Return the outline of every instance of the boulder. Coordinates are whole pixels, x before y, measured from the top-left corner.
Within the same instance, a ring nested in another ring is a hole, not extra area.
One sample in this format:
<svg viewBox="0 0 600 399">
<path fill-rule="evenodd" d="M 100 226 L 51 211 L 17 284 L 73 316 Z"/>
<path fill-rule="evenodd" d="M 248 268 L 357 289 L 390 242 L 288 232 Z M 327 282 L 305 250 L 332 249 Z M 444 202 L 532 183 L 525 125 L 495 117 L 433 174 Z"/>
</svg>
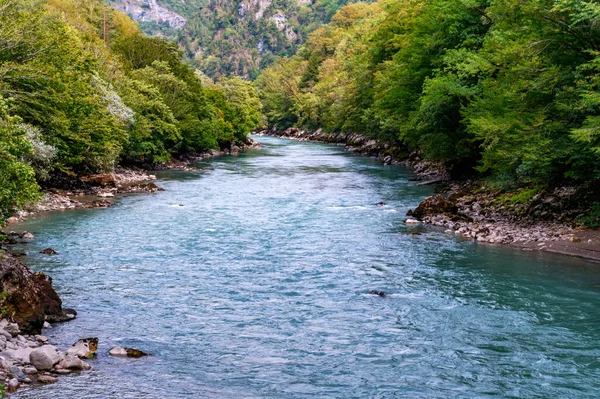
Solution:
<svg viewBox="0 0 600 399">
<path fill-rule="evenodd" d="M 90 367 L 89 365 L 78 357 L 70 354 L 65 354 L 64 357 L 59 364 L 60 368 L 64 369 L 77 370 L 89 369 Z"/>
<path fill-rule="evenodd" d="M 98 338 L 85 338 L 79 340 L 71 347 L 65 352 L 66 354 L 76 356 L 82 359 L 88 359 L 93 358 L 96 354 L 97 347 L 98 343 Z"/>
<path fill-rule="evenodd" d="M 19 326 L 15 323 L 11 322 L 6 319 L 2 319 L 1 321 L 0 319 L 0 335 L 2 335 L 9 339 L 18 335 L 20 332 Z"/>
<path fill-rule="evenodd" d="M 62 302 L 52 287 L 52 281 L 50 277 L 43 273 L 34 272 L 17 259 L 7 254 L 0 254 L 0 291 L 6 291 L 4 304 L 7 308 L 7 313 L 13 315 L 12 320 L 17 323 L 21 331 L 26 334 L 39 334 L 45 320 L 48 316 L 63 315 Z"/>
<path fill-rule="evenodd" d="M 30 357 L 30 363 L 39 370 L 51 370 L 55 364 L 58 364 L 62 359 L 61 355 L 57 348 L 51 345 L 45 345 L 35 349 L 31 352 Z"/>
<path fill-rule="evenodd" d="M 418 219 L 422 219 L 427 216 L 438 215 L 443 214 L 449 216 L 454 216 L 458 211 L 458 209 L 455 202 L 449 200 L 441 195 L 436 195 L 428 197 L 420 203 L 418 207 L 414 210 L 409 211 L 406 215 L 412 216 Z"/>
<path fill-rule="evenodd" d="M 29 232 L 25 232 L 24 234 L 23 232 L 22 238 L 25 240 L 34 240 L 35 238 L 33 234 Z"/>
<path fill-rule="evenodd" d="M 6 371 L 8 371 L 10 376 L 14 378 L 17 378 L 19 382 L 23 382 L 27 378 L 27 374 L 22 370 L 18 367 L 13 365 Z"/>
</svg>

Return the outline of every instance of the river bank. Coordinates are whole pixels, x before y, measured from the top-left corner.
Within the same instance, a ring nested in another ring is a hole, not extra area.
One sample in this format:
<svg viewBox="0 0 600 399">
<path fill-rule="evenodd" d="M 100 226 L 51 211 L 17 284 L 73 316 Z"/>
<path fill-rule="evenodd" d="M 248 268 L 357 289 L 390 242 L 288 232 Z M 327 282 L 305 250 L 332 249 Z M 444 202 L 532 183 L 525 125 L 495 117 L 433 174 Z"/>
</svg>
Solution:
<svg viewBox="0 0 600 399">
<path fill-rule="evenodd" d="M 42 198 L 36 203 L 29 205 L 6 220 L 5 227 L 18 222 L 25 220 L 30 216 L 44 212 L 72 209 L 99 208 L 105 208 L 113 205 L 113 198 L 117 195 L 121 195 L 137 193 L 153 193 L 164 189 L 155 184 L 156 177 L 151 171 L 170 169 L 174 170 L 195 171 L 199 170 L 189 165 L 208 158 L 212 158 L 226 155 L 238 155 L 245 150 L 260 148 L 260 144 L 249 137 L 244 145 L 233 145 L 228 148 L 219 150 L 213 149 L 200 154 L 185 154 L 173 159 L 169 162 L 142 169 L 115 168 L 114 172 L 70 177 L 65 176 L 55 177 L 44 183 Z"/>
<path fill-rule="evenodd" d="M 385 164 L 397 164 L 411 167 L 422 182 L 416 184 L 437 184 L 438 195 L 426 198 L 415 210 L 408 213 L 408 224 L 416 225 L 420 223 L 445 228 L 446 233 L 472 239 L 478 242 L 493 244 L 511 245 L 527 251 L 543 251 L 600 261 L 600 232 L 580 227 L 576 220 L 584 214 L 597 195 L 591 187 L 560 187 L 551 192 L 531 192 L 506 195 L 475 181 L 451 182 L 449 174 L 441 164 L 425 160 L 415 153 L 409 153 L 400 147 L 370 139 L 358 134 L 328 133 L 322 130 L 306 131 L 294 127 L 283 131 L 272 129 L 259 131 L 256 135 L 267 135 L 302 141 L 309 141 L 343 145 L 352 153 L 373 157 Z"/>
</svg>

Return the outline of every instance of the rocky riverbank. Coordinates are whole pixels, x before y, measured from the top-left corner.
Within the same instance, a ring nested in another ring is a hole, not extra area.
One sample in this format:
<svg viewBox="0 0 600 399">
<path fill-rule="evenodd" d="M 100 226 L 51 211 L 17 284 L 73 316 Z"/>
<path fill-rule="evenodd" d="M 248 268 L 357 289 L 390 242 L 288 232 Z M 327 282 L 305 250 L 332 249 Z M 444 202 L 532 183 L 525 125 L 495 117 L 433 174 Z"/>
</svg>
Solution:
<svg viewBox="0 0 600 399">
<path fill-rule="evenodd" d="M 595 260 L 600 260 L 600 231 L 586 229 L 579 225 L 578 218 L 585 214 L 596 197 L 593 187 L 559 187 L 549 192 L 536 192 L 532 190 L 510 193 L 501 193 L 474 182 L 458 184 L 445 184 L 439 187 L 440 194 L 426 198 L 416 209 L 408 212 L 408 224 L 424 223 L 445 228 L 447 233 L 485 243 L 513 245 L 528 251 L 552 252 Z"/>
<path fill-rule="evenodd" d="M 105 208 L 113 205 L 112 199 L 119 194 L 142 193 L 151 193 L 165 190 L 154 183 L 156 176 L 147 170 L 137 170 L 117 168 L 114 172 L 108 173 L 87 175 L 78 177 L 54 177 L 45 184 L 45 189 L 41 200 L 16 213 L 6 221 L 6 226 L 27 219 L 29 216 L 43 212 L 82 208 Z M 241 146 L 233 145 L 226 149 L 220 150 L 212 150 L 199 154 L 188 154 L 174 159 L 168 163 L 160 164 L 152 169 L 158 170 L 171 169 L 190 171 L 198 171 L 191 164 L 209 158 L 226 155 L 238 155 L 248 149 L 260 148 L 260 143 L 248 138 L 246 143 Z"/>
</svg>

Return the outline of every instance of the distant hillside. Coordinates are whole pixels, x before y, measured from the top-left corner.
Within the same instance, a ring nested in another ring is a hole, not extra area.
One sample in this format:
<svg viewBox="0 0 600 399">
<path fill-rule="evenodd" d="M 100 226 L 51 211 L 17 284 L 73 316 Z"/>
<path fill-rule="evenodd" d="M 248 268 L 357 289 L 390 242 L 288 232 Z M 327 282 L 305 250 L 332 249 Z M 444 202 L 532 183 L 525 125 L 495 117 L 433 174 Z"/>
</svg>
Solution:
<svg viewBox="0 0 600 399">
<path fill-rule="evenodd" d="M 337 10 L 352 0 L 109 0 L 111 6 L 128 14 L 139 23 L 141 28 L 148 34 L 159 35 L 177 42 L 184 51 L 190 62 L 211 77 L 233 74 L 253 79 L 264 66 L 271 64 L 277 58 L 293 55 L 300 44 L 307 38 L 308 34 L 330 20 Z"/>
</svg>

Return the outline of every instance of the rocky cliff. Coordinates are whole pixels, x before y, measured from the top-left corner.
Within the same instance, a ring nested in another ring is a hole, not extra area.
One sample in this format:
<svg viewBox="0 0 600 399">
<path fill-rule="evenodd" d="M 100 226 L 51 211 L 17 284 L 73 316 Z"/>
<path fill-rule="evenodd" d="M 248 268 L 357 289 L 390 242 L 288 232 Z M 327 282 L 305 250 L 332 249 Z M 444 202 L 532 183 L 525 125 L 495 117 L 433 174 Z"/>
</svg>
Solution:
<svg viewBox="0 0 600 399">
<path fill-rule="evenodd" d="M 75 311 L 62 308 L 62 302 L 52 286 L 52 278 L 41 272 L 34 272 L 17 259 L 5 251 L 0 251 L 0 290 L 3 294 L 0 303 L 0 310 L 4 316 L 10 317 L 16 322 L 23 333 L 32 334 L 39 334 L 46 319 L 52 322 L 65 321 L 74 317 Z"/>
</svg>

